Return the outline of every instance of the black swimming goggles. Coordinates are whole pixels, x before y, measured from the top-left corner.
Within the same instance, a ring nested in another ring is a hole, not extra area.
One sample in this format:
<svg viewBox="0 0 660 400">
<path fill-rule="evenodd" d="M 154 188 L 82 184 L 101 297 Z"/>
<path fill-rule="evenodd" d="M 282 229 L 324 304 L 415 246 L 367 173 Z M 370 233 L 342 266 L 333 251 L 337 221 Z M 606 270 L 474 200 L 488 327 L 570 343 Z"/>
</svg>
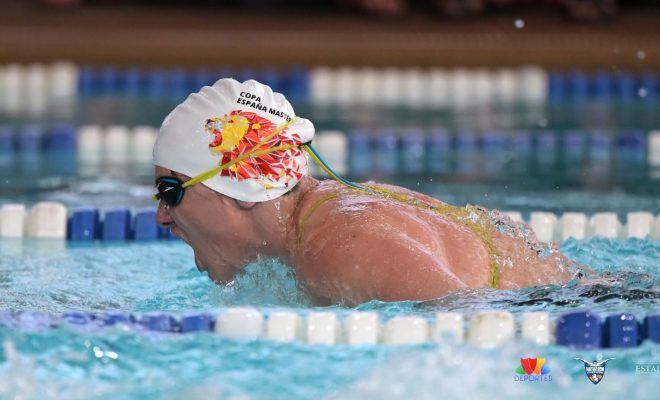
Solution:
<svg viewBox="0 0 660 400">
<path fill-rule="evenodd" d="M 180 179 L 173 177 L 161 177 L 156 180 L 156 190 L 159 192 L 153 196 L 155 200 L 163 201 L 167 206 L 174 207 L 181 203 L 185 190 L 183 183 Z"/>
</svg>

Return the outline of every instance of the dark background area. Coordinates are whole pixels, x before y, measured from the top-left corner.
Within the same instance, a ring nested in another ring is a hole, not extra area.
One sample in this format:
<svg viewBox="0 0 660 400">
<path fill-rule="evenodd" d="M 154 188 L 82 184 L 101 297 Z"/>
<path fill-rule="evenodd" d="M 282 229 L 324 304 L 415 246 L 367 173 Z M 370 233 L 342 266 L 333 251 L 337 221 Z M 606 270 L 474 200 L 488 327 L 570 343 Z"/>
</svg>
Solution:
<svg viewBox="0 0 660 400">
<path fill-rule="evenodd" d="M 656 1 L 571 0 L 525 1 L 496 0 L 444 1 L 361 0 L 347 1 L 261 1 L 161 0 L 157 1 L 113 0 L 4 0 L 0 7 L 0 62 L 45 62 L 64 59 L 85 64 L 254 67 L 267 66 L 335 66 L 496 67 L 532 64 L 555 69 L 595 69 L 660 70 L 660 7 Z M 644 49 L 645 56 L 641 61 L 637 56 L 639 49 Z"/>
</svg>

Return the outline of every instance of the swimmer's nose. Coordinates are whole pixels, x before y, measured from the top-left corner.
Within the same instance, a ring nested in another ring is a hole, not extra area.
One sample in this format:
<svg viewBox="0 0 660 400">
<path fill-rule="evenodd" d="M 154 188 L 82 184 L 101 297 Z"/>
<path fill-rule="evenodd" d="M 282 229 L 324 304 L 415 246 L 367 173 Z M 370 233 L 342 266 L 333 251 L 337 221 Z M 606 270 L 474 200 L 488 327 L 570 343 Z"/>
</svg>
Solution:
<svg viewBox="0 0 660 400">
<path fill-rule="evenodd" d="M 164 227 L 168 227 L 174 224 L 174 221 L 171 216 L 169 212 L 169 208 L 165 204 L 165 203 L 161 201 L 157 209 L 156 216 L 156 221 L 160 226 Z"/>
</svg>

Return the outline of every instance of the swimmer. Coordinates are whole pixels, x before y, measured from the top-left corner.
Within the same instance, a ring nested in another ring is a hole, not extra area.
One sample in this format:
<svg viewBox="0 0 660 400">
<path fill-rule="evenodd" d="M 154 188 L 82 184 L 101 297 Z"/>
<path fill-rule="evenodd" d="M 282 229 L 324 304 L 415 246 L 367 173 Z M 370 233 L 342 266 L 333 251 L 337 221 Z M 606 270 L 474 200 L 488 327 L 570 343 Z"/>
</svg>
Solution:
<svg viewBox="0 0 660 400">
<path fill-rule="evenodd" d="M 357 184 L 338 177 L 313 148 L 314 127 L 310 121 L 298 117 L 284 96 L 253 80 L 240 83 L 232 79 L 223 79 L 191 95 L 164 119 L 154 150 L 154 159 L 158 207 L 157 222 L 173 232 L 193 248 L 196 266 L 218 284 L 229 283 L 248 264 L 264 257 L 277 258 L 290 267 L 308 295 L 317 303 L 359 304 L 374 299 L 386 301 L 427 300 L 467 288 L 513 289 L 537 285 L 564 283 L 579 273 L 559 251 L 537 242 L 529 227 L 513 222 L 499 213 L 475 206 L 458 207 L 401 187 L 372 183 Z M 317 180 L 308 174 L 308 163 L 314 160 L 335 180 Z"/>
</svg>

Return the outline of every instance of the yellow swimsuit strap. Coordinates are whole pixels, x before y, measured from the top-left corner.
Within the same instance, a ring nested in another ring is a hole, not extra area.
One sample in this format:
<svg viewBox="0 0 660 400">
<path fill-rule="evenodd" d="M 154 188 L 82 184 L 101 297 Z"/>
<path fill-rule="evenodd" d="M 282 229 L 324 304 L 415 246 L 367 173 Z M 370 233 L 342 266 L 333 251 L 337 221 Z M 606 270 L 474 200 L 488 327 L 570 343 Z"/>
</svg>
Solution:
<svg viewBox="0 0 660 400">
<path fill-rule="evenodd" d="M 342 194 L 339 192 L 335 192 L 328 195 L 322 197 L 315 202 L 305 213 L 302 217 L 298 224 L 297 238 L 299 244 L 302 240 L 305 224 L 315 211 L 327 202 L 333 199 L 337 198 Z"/>
</svg>

